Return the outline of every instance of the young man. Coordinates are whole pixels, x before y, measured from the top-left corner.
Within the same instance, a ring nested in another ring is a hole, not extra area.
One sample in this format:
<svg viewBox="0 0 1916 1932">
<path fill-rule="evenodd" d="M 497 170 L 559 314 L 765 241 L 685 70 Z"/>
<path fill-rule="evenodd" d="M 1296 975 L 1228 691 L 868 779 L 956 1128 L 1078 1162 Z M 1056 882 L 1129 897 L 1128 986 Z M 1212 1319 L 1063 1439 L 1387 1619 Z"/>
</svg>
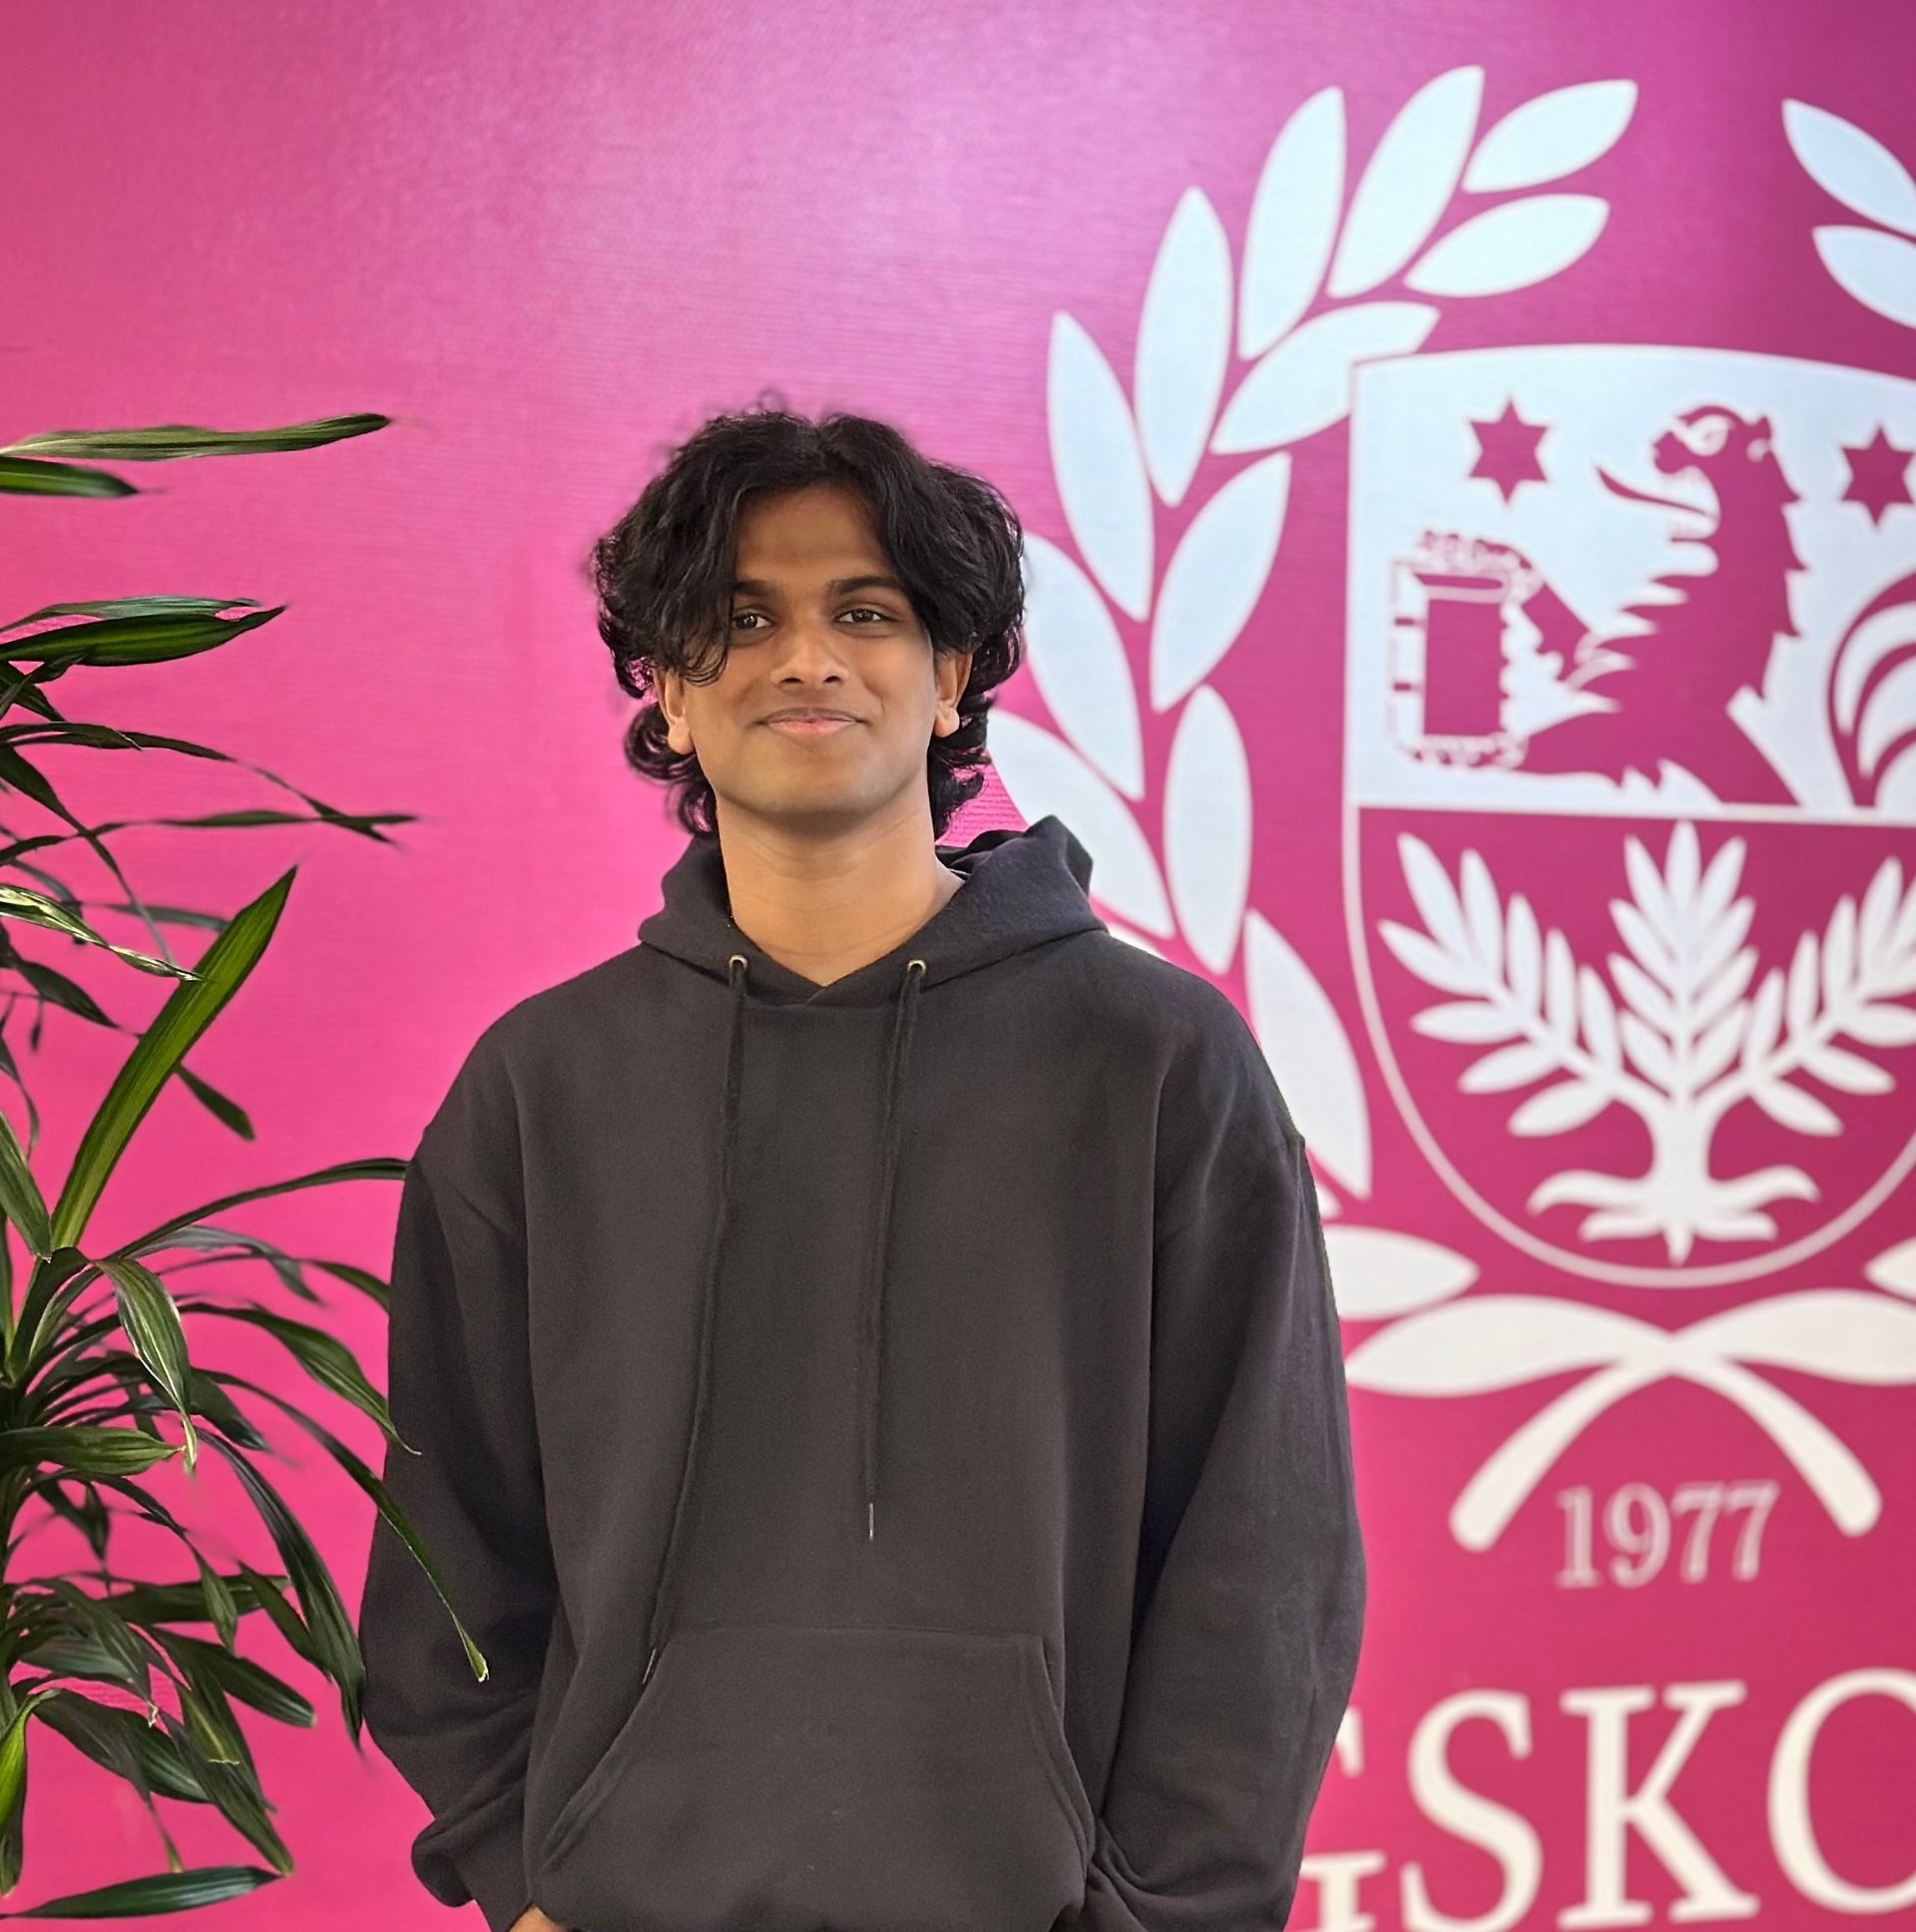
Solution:
<svg viewBox="0 0 1916 1932">
<path fill-rule="evenodd" d="M 1337 1318 L 1306 1151 L 1250 1031 L 1219 988 L 1111 934 L 1089 905 L 1090 856 L 1057 816 L 953 846 L 937 841 L 980 777 L 988 696 L 1020 663 L 1020 525 L 989 484 L 927 461 L 882 423 L 758 411 L 706 424 L 595 551 L 601 630 L 642 711 L 626 747 L 637 768 L 673 782 L 691 838 L 636 946 L 513 1007 L 483 1032 L 423 1134 L 403 1190 L 392 1277 L 389 1386 L 396 1430 L 385 1474 L 490 1669 L 479 1682 L 443 1604 L 397 1536 L 376 1525 L 362 1614 L 368 1729 L 434 1814 L 411 1848 L 421 1883 L 447 1904 L 476 1898 L 491 1932 L 1239 1932 L 1286 1922 L 1308 1819 L 1358 1663 L 1365 1594 Z"/>
</svg>

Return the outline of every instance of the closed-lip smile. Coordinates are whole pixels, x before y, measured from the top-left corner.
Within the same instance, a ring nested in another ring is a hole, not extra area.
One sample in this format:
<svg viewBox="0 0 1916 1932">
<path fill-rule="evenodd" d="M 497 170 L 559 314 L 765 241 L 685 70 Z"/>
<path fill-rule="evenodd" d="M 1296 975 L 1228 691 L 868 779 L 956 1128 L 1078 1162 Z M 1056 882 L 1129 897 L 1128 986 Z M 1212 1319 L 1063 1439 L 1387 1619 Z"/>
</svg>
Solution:
<svg viewBox="0 0 1916 1932">
<path fill-rule="evenodd" d="M 828 708 L 806 707 L 790 707 L 768 715 L 762 722 L 769 724 L 784 722 L 856 722 L 848 713 Z"/>
</svg>

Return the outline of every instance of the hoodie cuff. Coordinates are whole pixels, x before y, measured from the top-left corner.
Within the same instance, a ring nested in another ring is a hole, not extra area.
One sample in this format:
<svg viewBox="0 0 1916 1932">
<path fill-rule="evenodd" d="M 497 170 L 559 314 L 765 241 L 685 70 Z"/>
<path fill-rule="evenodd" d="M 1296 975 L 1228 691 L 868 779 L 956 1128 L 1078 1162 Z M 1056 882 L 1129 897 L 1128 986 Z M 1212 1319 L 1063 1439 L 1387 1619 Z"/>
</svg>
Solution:
<svg viewBox="0 0 1916 1932">
<path fill-rule="evenodd" d="M 507 1932 L 532 1902 L 523 1851 L 524 1777 L 498 1793 L 469 1818 L 457 1834 L 460 1841 L 456 1850 L 442 1841 L 438 1849 L 481 1910 L 489 1932 Z"/>
</svg>

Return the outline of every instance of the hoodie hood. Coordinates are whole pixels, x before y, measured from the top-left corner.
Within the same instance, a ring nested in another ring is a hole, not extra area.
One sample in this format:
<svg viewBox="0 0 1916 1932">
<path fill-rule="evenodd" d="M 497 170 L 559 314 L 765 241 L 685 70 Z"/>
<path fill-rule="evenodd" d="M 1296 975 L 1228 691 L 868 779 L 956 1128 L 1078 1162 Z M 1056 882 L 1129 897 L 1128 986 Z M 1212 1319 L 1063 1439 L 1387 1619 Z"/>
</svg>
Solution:
<svg viewBox="0 0 1916 1932">
<path fill-rule="evenodd" d="M 874 1539 L 888 1231 L 915 1003 L 921 992 L 1071 934 L 1109 930 L 1088 902 L 1092 856 L 1059 817 L 1051 813 L 1022 830 L 999 828 L 982 832 L 963 847 L 938 845 L 936 854 L 965 882 L 921 928 L 880 958 L 822 986 L 787 968 L 758 947 L 733 924 L 718 836 L 696 833 L 663 879 L 663 905 L 638 927 L 639 941 L 729 987 L 729 1018 L 718 1132 L 719 1185 L 707 1243 L 694 1414 L 653 1615 L 646 1672 L 649 1679 L 670 1624 L 682 1528 L 708 1412 L 715 1296 L 724 1245 L 744 1063 L 745 1009 L 750 999 L 823 1008 L 891 1005 L 893 1012 L 884 1091 L 872 1099 L 880 1114 L 880 1168 L 861 1293 L 859 1408 L 862 1446 L 863 1516 L 868 1539 Z"/>
<path fill-rule="evenodd" d="M 637 928 L 640 941 L 723 982 L 733 954 L 743 957 L 750 996 L 778 1003 L 801 1001 L 815 1006 L 878 1005 L 900 1001 L 910 959 L 922 959 L 921 985 L 935 985 L 1071 933 L 1107 929 L 1087 899 L 1093 863 L 1089 852 L 1055 813 L 1021 830 L 999 828 L 982 832 L 964 846 L 936 845 L 938 859 L 964 877 L 965 884 L 927 923 L 888 954 L 822 987 L 779 963 L 756 947 L 732 922 L 719 841 L 716 834 L 695 834 L 663 879 L 663 905 Z"/>
</svg>

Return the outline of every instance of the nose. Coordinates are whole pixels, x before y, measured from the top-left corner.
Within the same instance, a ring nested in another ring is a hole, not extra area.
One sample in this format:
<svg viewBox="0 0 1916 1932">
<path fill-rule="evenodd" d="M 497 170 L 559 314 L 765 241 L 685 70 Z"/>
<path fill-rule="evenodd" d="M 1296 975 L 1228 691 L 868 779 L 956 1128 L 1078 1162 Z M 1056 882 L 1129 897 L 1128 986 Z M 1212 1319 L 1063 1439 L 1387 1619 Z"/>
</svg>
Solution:
<svg viewBox="0 0 1916 1932">
<path fill-rule="evenodd" d="M 833 629 L 829 616 L 804 616 L 793 618 L 781 627 L 771 673 L 774 683 L 795 679 L 809 683 L 842 678 L 845 672 L 844 636 Z"/>
</svg>

